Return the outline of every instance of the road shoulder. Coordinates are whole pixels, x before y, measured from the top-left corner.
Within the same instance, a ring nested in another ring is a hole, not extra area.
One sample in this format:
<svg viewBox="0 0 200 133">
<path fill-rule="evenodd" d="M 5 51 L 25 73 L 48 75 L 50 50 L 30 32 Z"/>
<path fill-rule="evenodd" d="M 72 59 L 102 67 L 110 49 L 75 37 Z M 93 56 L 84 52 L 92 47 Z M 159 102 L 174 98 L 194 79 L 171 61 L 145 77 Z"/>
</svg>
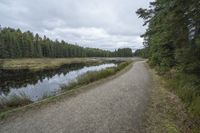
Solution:
<svg viewBox="0 0 200 133">
<path fill-rule="evenodd" d="M 149 103 L 147 113 L 146 111 L 145 129 L 147 132 L 154 133 L 162 132 L 173 133 L 187 133 L 191 132 L 189 128 L 189 118 L 186 112 L 186 109 L 184 105 L 178 97 L 167 89 L 165 86 L 166 82 L 159 76 L 158 76 L 154 70 L 150 70 L 153 78 L 153 88 L 151 94 L 151 99 Z"/>
</svg>

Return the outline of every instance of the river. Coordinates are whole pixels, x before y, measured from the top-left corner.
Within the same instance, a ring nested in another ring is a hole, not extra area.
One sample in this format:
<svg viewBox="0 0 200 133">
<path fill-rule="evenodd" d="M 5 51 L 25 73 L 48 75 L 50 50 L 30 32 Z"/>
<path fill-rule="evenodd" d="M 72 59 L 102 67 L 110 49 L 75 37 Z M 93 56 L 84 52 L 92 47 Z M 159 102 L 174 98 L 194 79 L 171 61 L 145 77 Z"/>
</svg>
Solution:
<svg viewBox="0 0 200 133">
<path fill-rule="evenodd" d="M 0 78 L 1 82 L 0 87 L 0 100 L 4 99 L 8 100 L 14 96 L 25 96 L 30 100 L 34 102 L 42 99 L 49 96 L 55 95 L 61 92 L 62 90 L 62 86 L 67 86 L 74 82 L 76 82 L 78 78 L 87 73 L 88 72 L 95 71 L 99 71 L 105 69 L 109 67 L 116 67 L 116 64 L 112 63 L 107 63 L 96 65 L 88 65 L 82 64 L 78 63 L 80 64 L 73 64 L 65 65 L 58 69 L 54 70 L 49 70 L 37 72 L 31 72 L 27 70 L 22 71 L 10 72 L 2 72 Z"/>
</svg>

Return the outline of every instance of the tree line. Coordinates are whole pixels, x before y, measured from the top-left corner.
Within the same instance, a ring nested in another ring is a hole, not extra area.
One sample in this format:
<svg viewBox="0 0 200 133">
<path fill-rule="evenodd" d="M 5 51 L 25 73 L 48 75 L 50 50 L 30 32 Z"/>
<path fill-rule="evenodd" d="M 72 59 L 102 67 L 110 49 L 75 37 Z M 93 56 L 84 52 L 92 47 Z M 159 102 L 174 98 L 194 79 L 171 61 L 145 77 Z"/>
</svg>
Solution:
<svg viewBox="0 0 200 133">
<path fill-rule="evenodd" d="M 176 67 L 180 71 L 187 73 L 192 73 L 199 76 L 200 74 L 200 1 L 198 0 L 157 0 L 154 2 L 150 2 L 149 9 L 141 9 L 143 8 L 138 9 L 136 13 L 145 21 L 144 25 L 148 25 L 148 29 L 144 35 L 141 36 L 145 38 L 145 48 L 141 50 L 136 51 L 135 55 L 141 55 L 149 58 L 150 64 L 159 68 L 163 71 L 167 71 L 172 68 Z"/>
<path fill-rule="evenodd" d="M 60 41 L 56 40 L 54 41 L 45 36 L 41 37 L 37 34 L 34 35 L 33 33 L 29 31 L 23 32 L 19 29 L 15 29 L 7 27 L 1 28 L 0 26 L 0 58 L 35 58 L 48 57 L 53 58 L 74 57 L 128 57 L 132 56 L 132 50 L 129 48 L 124 48 L 116 50 L 113 52 L 96 48 L 86 48 L 76 45 L 68 43 L 64 41 Z"/>
<path fill-rule="evenodd" d="M 148 58 L 148 52 L 146 48 L 141 48 L 143 49 L 138 49 L 132 54 L 135 56 L 139 56 L 144 58 Z"/>
</svg>

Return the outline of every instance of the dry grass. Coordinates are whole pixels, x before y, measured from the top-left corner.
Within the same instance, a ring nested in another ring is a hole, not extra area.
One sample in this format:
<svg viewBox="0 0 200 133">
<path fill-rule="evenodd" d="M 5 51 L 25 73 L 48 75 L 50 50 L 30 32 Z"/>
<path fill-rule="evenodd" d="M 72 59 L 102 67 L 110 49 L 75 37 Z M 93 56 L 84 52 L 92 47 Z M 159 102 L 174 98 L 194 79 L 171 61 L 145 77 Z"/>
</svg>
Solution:
<svg viewBox="0 0 200 133">
<path fill-rule="evenodd" d="M 0 59 L 0 68 L 3 69 L 11 70 L 20 69 L 27 69 L 35 71 L 43 69 L 51 69 L 59 67 L 65 64 L 78 63 L 97 62 L 97 60 L 86 58 L 26 58 L 22 59 Z"/>
</svg>

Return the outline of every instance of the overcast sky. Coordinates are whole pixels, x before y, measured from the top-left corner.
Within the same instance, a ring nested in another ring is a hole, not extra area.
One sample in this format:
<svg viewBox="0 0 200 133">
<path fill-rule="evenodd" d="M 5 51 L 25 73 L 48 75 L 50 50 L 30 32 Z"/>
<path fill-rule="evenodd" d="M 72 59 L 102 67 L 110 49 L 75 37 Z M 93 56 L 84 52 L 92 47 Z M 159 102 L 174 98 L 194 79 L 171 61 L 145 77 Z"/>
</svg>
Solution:
<svg viewBox="0 0 200 133">
<path fill-rule="evenodd" d="M 24 31 L 29 30 L 35 33 L 39 33 L 41 36 L 45 35 L 51 39 L 65 40 L 67 42 L 76 43 L 82 46 L 99 48 L 103 49 L 112 50 L 119 48 L 125 47 L 129 47 L 134 50 L 142 47 L 142 43 L 143 39 L 139 36 L 145 32 L 145 27 L 142 26 L 143 22 L 141 19 L 139 19 L 135 13 L 136 10 L 141 7 L 148 7 L 149 0 L 0 0 L 0 25 L 3 27 L 8 26 L 14 28 L 19 28 Z"/>
</svg>

